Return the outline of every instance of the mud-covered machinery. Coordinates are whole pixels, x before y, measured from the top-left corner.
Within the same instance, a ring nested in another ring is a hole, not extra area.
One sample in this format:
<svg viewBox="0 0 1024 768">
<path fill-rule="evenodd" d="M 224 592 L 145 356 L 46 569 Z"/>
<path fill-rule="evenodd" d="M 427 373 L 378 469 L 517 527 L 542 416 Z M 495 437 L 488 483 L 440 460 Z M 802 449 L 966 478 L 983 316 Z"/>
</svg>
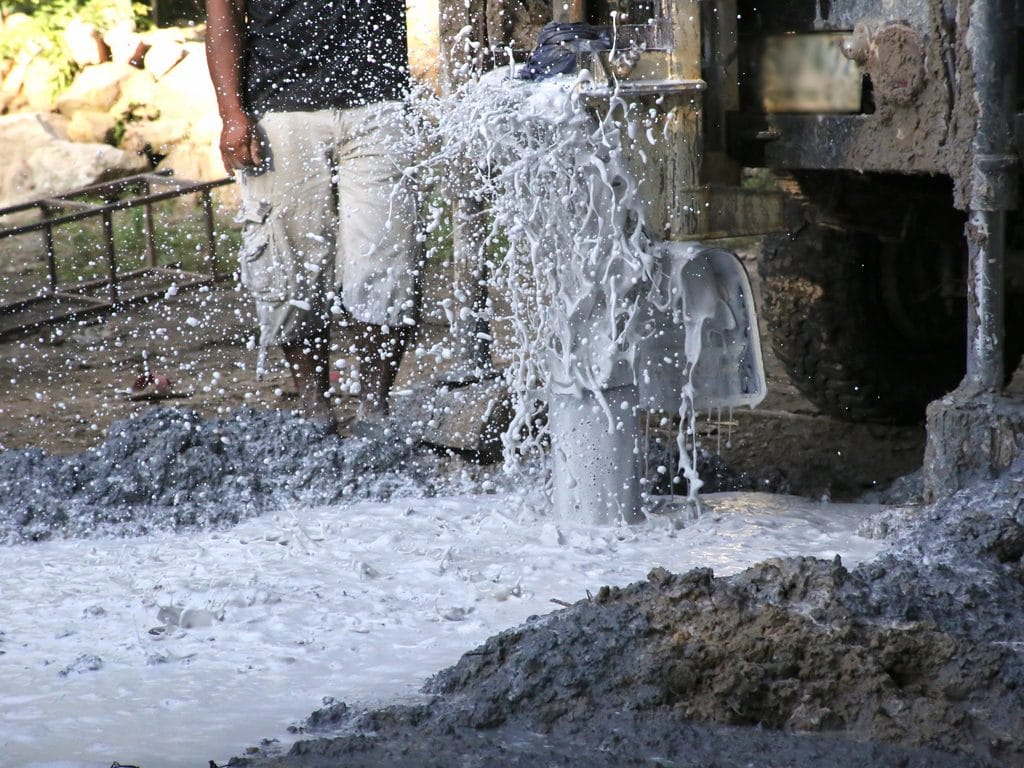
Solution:
<svg viewBox="0 0 1024 768">
<path fill-rule="evenodd" d="M 668 198 L 664 228 L 668 236 L 782 232 L 770 238 L 762 261 L 767 309 L 779 351 L 799 388 L 827 411 L 853 418 L 920 419 L 927 403 L 955 387 L 965 373 L 977 389 L 998 388 L 1024 351 L 1021 333 L 1002 334 L 1003 300 L 1011 330 L 1023 322 L 1024 258 L 1014 246 L 1020 221 L 1002 214 L 1018 206 L 1018 127 L 1017 42 L 1023 14 L 1010 0 L 935 2 L 863 0 L 750 1 L 674 0 L 609 5 L 596 1 L 557 10 L 568 18 L 616 25 L 617 53 L 603 55 L 617 94 L 665 110 L 677 135 L 664 155 L 640 169 L 651 199 Z M 770 201 L 738 189 L 742 176 L 746 187 L 780 180 L 787 204 L 781 223 Z M 770 169 L 776 176 L 757 175 L 752 169 Z"/>
<path fill-rule="evenodd" d="M 1002 394 L 1024 351 L 1024 251 L 1020 247 L 1019 159 L 1022 125 L 1018 46 L 1024 15 L 1021 5 L 1012 1 L 824 0 L 667 1 L 620 6 L 569 7 L 564 13 L 596 23 L 615 14 L 625 45 L 643 49 L 635 67 L 610 67 L 619 94 L 664 109 L 679 132 L 667 156 L 640 169 L 652 199 L 666 196 L 664 232 L 703 238 L 759 232 L 766 233 L 760 264 L 764 313 L 777 351 L 797 387 L 825 411 L 844 418 L 919 421 L 927 404 L 954 391 L 930 408 L 925 490 L 934 497 L 1005 468 L 1024 448 L 1024 406 Z M 784 192 L 782 217 L 769 192 L 761 197 L 748 189 L 757 186 Z M 690 143 L 698 142 L 699 167 L 688 166 Z"/>
<path fill-rule="evenodd" d="M 645 116 L 656 142 L 629 134 L 635 175 L 642 187 L 651 231 L 667 242 L 765 234 L 760 264 L 763 306 L 775 348 L 797 387 L 826 412 L 852 419 L 921 420 L 930 401 L 926 492 L 935 497 L 1004 468 L 1024 450 L 1024 409 L 1003 391 L 1024 350 L 1024 261 L 1021 257 L 1017 150 L 1024 112 L 1019 112 L 1018 43 L 1024 12 L 1011 0 L 711 0 L 569 0 L 549 8 L 528 2 L 516 7 L 494 1 L 460 6 L 448 23 L 476 23 L 493 49 L 522 46 L 521 37 L 550 11 L 556 20 L 604 25 L 610 30 L 614 49 L 582 57 L 594 79 L 586 99 L 597 113 L 619 106 Z"/>
</svg>

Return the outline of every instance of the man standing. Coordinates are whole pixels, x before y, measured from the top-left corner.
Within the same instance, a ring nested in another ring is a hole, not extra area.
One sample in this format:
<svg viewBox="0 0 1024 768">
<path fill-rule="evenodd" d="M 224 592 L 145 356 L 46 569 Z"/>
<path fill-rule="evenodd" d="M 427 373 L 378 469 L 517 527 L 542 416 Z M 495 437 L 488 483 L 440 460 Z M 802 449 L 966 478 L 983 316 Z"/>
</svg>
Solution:
<svg viewBox="0 0 1024 768">
<path fill-rule="evenodd" d="M 335 425 L 329 399 L 330 313 L 345 310 L 355 323 L 362 419 L 386 416 L 390 391 L 413 314 L 414 197 L 400 184 L 409 154 L 403 102 L 408 83 L 404 0 L 206 0 L 208 21 L 206 50 L 223 126 L 220 147 L 226 168 L 239 176 L 242 194 L 243 245 L 240 254 L 242 282 L 255 298 L 260 330 L 260 371 L 269 347 L 281 345 L 307 417 L 332 430 Z"/>
</svg>

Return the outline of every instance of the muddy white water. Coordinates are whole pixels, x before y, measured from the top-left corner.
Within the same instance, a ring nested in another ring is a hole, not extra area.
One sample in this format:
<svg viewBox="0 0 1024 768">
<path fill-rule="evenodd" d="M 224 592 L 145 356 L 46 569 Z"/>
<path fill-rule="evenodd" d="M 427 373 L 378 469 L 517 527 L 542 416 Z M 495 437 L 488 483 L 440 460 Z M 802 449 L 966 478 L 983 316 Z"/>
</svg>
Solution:
<svg viewBox="0 0 1024 768">
<path fill-rule="evenodd" d="M 225 530 L 151 534 L 144 537 L 70 539 L 0 547 L 0 601 L 5 613 L 0 632 L 0 766 L 107 766 L 113 761 L 150 767 L 218 764 L 267 738 L 290 739 L 287 729 L 329 698 L 369 704 L 413 696 L 427 677 L 497 631 L 578 600 L 605 584 L 624 585 L 643 578 L 654 565 L 681 572 L 702 565 L 726 575 L 769 557 L 801 553 L 854 563 L 875 555 L 881 543 L 857 535 L 857 529 L 880 507 L 819 504 L 795 498 L 756 494 L 708 495 L 708 514 L 681 529 L 662 517 L 635 527 L 601 527 L 556 523 L 538 495 L 501 493 L 491 495 L 370 501 L 324 507 L 296 506 L 270 511 Z"/>
</svg>

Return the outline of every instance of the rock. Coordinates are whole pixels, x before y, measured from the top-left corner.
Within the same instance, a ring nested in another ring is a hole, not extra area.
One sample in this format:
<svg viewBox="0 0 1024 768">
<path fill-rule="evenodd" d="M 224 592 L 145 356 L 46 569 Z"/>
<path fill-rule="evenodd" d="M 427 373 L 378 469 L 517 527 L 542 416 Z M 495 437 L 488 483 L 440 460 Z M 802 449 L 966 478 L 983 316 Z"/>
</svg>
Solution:
<svg viewBox="0 0 1024 768">
<path fill-rule="evenodd" d="M 4 92 L 11 92 L 15 93 L 20 92 L 24 82 L 24 75 L 25 69 L 33 57 L 29 52 L 21 51 L 5 67 L 5 71 L 2 83 L 2 88 Z"/>
<path fill-rule="evenodd" d="M 20 26 L 30 21 L 31 17 L 25 13 L 12 13 L 5 17 L 0 17 L 0 31 L 6 34 L 11 34 Z"/>
<path fill-rule="evenodd" d="M 76 18 L 69 22 L 63 34 L 64 40 L 73 62 L 80 68 L 102 63 L 110 60 L 110 52 L 100 32 L 94 25 Z"/>
<path fill-rule="evenodd" d="M 57 98 L 55 106 L 58 111 L 69 117 L 75 112 L 81 110 L 108 111 L 114 106 L 120 96 L 122 83 L 134 74 L 135 70 L 130 66 L 113 62 L 108 62 L 83 69 L 67 90 Z"/>
<path fill-rule="evenodd" d="M 155 93 L 156 79 L 148 71 L 132 68 L 130 73 L 120 84 L 120 95 L 110 111 L 115 117 L 121 117 L 131 114 L 134 118 L 157 119 L 163 111 Z"/>
<path fill-rule="evenodd" d="M 179 118 L 162 118 L 156 120 L 135 122 L 127 124 L 120 146 L 127 151 L 141 153 L 148 151 L 158 155 L 167 155 L 177 143 L 181 142 L 189 134 L 190 126 L 187 120 Z"/>
<path fill-rule="evenodd" d="M 421 2 L 410 3 L 407 8 L 408 18 L 408 58 L 411 77 L 417 82 L 427 84 L 436 90 L 439 89 L 438 37 L 439 33 L 438 26 L 439 10 L 436 2 Z"/>
<path fill-rule="evenodd" d="M 0 155 L 6 159 L 0 167 L 0 205 L 7 205 L 33 198 L 69 191 L 86 185 L 149 170 L 149 162 L 145 157 L 123 151 L 105 144 L 91 143 L 77 143 L 67 140 L 46 116 L 41 114 L 19 114 L 0 117 Z"/>
<path fill-rule="evenodd" d="M 88 143 L 110 143 L 116 123 L 116 119 L 109 112 L 92 110 L 81 110 L 75 112 L 70 118 L 67 128 L 67 137 L 70 141 Z"/>
<path fill-rule="evenodd" d="M 219 146 L 219 140 L 222 127 L 222 123 L 219 115 L 216 110 L 211 111 L 205 111 L 199 116 L 193 120 L 191 134 L 193 140 L 202 143 L 207 143 L 213 146 Z"/>
<path fill-rule="evenodd" d="M 11 105 L 20 97 L 29 58 L 23 57 L 9 62 L 5 69 L 3 77 L 0 81 L 0 112 L 8 112 Z"/>
<path fill-rule="evenodd" d="M 110 50 L 111 58 L 115 63 L 124 64 L 141 69 L 144 65 L 144 57 L 150 46 L 147 42 L 128 25 L 118 25 L 104 34 L 104 41 Z"/>
<path fill-rule="evenodd" d="M 153 94 L 153 103 L 159 104 L 162 114 L 168 115 L 185 116 L 194 124 L 205 115 L 217 115 L 216 93 L 213 86 L 202 45 L 197 43 L 186 43 L 181 47 L 188 54 L 170 71 L 158 81 Z"/>
<path fill-rule="evenodd" d="M 177 65 L 155 84 L 150 103 L 158 104 L 162 115 L 189 120 L 188 134 L 166 151 L 166 156 L 158 166 L 161 170 L 170 168 L 179 177 L 197 180 L 210 180 L 222 178 L 225 173 L 219 150 L 220 119 L 217 110 L 216 96 L 201 43 L 183 43 L 182 48 L 188 53 Z"/>
<path fill-rule="evenodd" d="M 48 111 L 53 100 L 54 89 L 57 78 L 57 67 L 45 58 L 35 57 L 26 66 L 21 94 L 25 106 L 34 111 Z"/>
<path fill-rule="evenodd" d="M 97 671 L 103 668 L 103 662 L 101 658 L 93 654 L 83 654 L 76 658 L 76 660 L 62 669 L 58 674 L 61 677 L 67 677 L 73 674 L 81 674 L 93 671 Z"/>
<path fill-rule="evenodd" d="M 213 180 L 223 178 L 226 174 L 218 148 L 208 144 L 198 145 L 191 140 L 185 140 L 173 146 L 157 166 L 158 171 L 171 170 L 176 177 L 190 180 L 201 181 Z"/>
<path fill-rule="evenodd" d="M 1001 522 L 1001 526 L 995 539 L 989 549 L 1001 563 L 1011 563 L 1020 561 L 1024 555 L 1024 526 L 1010 518 L 1006 518 Z"/>
<path fill-rule="evenodd" d="M 186 48 L 180 43 L 160 36 L 153 41 L 144 58 L 144 68 L 158 80 L 162 78 L 187 56 Z"/>
</svg>

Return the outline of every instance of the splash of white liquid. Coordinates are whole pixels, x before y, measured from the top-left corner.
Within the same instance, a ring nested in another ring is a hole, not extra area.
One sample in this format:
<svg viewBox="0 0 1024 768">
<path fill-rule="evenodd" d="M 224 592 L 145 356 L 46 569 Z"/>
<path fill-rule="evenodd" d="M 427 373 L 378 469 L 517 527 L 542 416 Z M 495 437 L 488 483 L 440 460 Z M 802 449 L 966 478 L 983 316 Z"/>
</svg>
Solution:
<svg viewBox="0 0 1024 768">
<path fill-rule="evenodd" d="M 674 350 L 681 400 L 680 469 L 689 482 L 691 496 L 701 487 L 694 463 L 695 437 L 691 375 L 700 351 L 702 322 L 716 311 L 715 304 L 700 301 L 680 278 L 680 251 L 669 254 L 648 236 L 639 186 L 627 167 L 630 135 L 653 136 L 648 126 L 637 132 L 635 111 L 614 96 L 603 117 L 582 107 L 580 96 L 590 81 L 585 71 L 579 78 L 558 78 L 540 83 L 525 83 L 511 78 L 508 70 L 498 70 L 466 84 L 452 97 L 430 104 L 434 154 L 419 171 L 427 176 L 446 178 L 460 198 L 484 201 L 489 225 L 490 286 L 507 298 L 513 336 L 507 373 L 516 413 L 507 437 L 507 462 L 536 450 L 544 440 L 533 426 L 537 400 L 575 398 L 580 404 L 597 402 L 612 438 L 625 425 L 617 403 L 609 403 L 605 393 L 642 384 L 640 350 L 645 338 L 658 331 L 654 311 L 686 328 L 686 349 Z"/>
</svg>

